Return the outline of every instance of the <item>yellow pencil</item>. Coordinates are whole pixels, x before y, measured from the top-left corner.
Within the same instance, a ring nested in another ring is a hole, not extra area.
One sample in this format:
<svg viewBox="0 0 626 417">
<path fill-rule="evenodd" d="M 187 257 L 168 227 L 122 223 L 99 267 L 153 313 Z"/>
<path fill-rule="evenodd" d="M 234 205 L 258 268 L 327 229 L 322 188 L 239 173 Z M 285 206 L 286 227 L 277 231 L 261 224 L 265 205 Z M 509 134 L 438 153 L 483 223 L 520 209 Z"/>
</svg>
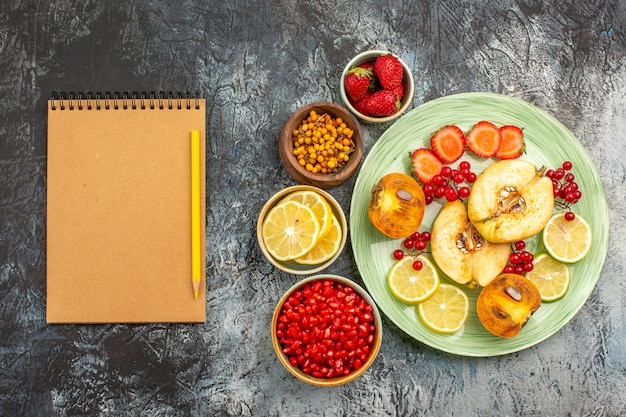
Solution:
<svg viewBox="0 0 626 417">
<path fill-rule="evenodd" d="M 191 133 L 191 211 L 192 249 L 192 281 L 195 299 L 198 297 L 201 281 L 201 259 L 200 216 L 200 137 L 200 130 L 193 130 Z"/>
</svg>

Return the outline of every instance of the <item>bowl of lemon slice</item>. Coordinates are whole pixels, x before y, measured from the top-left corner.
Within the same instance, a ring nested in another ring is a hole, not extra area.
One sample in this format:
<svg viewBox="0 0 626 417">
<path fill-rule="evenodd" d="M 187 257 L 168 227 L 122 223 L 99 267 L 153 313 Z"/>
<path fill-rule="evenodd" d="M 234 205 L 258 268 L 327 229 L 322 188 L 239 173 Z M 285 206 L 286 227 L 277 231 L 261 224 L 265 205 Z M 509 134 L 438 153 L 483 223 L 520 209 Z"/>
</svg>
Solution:
<svg viewBox="0 0 626 417">
<path fill-rule="evenodd" d="M 346 217 L 339 203 L 327 192 L 317 187 L 308 185 L 295 185 L 284 189 L 274 194 L 264 205 L 259 215 L 257 223 L 257 239 L 264 256 L 275 266 L 285 272 L 298 275 L 312 274 L 324 270 L 338 258 L 345 246 L 348 232 Z"/>
</svg>

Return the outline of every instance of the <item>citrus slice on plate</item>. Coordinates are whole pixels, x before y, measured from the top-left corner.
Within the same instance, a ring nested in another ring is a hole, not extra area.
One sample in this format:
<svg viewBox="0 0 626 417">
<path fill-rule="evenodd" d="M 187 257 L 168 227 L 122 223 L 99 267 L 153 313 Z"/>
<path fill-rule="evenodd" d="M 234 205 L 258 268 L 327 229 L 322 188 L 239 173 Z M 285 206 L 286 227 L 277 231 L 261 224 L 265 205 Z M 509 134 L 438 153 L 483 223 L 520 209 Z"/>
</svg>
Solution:
<svg viewBox="0 0 626 417">
<path fill-rule="evenodd" d="M 295 262 L 302 264 L 313 265 L 322 263 L 332 258 L 338 252 L 342 239 L 342 232 L 340 223 L 334 215 L 331 216 L 331 227 L 329 232 L 319 238 L 317 244 L 308 252 L 303 256 L 295 259 Z"/>
<path fill-rule="evenodd" d="M 558 213 L 553 215 L 546 225 L 543 231 L 543 240 L 544 246 L 548 253 L 555 259 L 561 262 L 568 263 L 573 263 L 582 259 L 586 256 L 590 249 L 592 242 L 591 228 L 585 219 L 576 213 L 573 220 L 566 220 L 565 213 Z"/>
<path fill-rule="evenodd" d="M 557 300 L 563 297 L 568 290 L 570 279 L 569 267 L 565 264 L 554 259 L 546 253 L 536 255 L 533 262 L 534 266 L 532 271 L 526 273 L 526 277 L 536 285 L 540 292 L 542 301 L 548 302 Z"/>
<path fill-rule="evenodd" d="M 296 201 L 283 201 L 272 208 L 267 215 L 262 225 L 262 232 L 263 240 L 267 250 L 271 256 L 280 261 L 286 261 L 301 257 L 311 250 L 317 243 L 320 231 L 320 226 L 316 215 L 310 208 L 303 204 Z"/>
<path fill-rule="evenodd" d="M 401 301 L 411 304 L 419 303 L 427 299 L 436 291 L 439 286 L 440 282 L 438 273 L 431 261 L 422 255 L 416 257 L 408 256 L 398 261 L 393 265 L 388 274 L 388 286 L 392 294 Z M 418 260 L 422 263 L 422 269 L 418 270 L 413 268 L 413 263 Z"/>
<path fill-rule="evenodd" d="M 419 304 L 417 308 L 419 316 L 424 325 L 434 332 L 447 334 L 454 333 L 461 329 L 468 318 L 469 312 L 469 301 L 467 296 L 464 291 L 453 285 L 447 284 L 441 284 L 432 296 L 424 302 Z"/>
<path fill-rule="evenodd" d="M 280 201 L 296 201 L 303 204 L 308 207 L 314 212 L 320 223 L 320 237 L 323 236 L 331 230 L 332 226 L 332 210 L 330 205 L 324 197 L 315 191 L 303 190 L 301 191 L 296 191 L 289 194 Z"/>
</svg>

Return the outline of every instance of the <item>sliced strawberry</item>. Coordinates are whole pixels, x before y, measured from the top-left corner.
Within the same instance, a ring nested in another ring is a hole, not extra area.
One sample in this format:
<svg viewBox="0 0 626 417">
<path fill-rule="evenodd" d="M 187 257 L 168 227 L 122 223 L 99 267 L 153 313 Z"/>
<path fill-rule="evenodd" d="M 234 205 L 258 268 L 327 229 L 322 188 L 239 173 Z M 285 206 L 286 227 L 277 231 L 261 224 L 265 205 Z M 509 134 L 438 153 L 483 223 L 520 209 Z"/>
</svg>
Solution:
<svg viewBox="0 0 626 417">
<path fill-rule="evenodd" d="M 448 164 L 455 162 L 463 155 L 465 148 L 465 136 L 462 130 L 457 125 L 448 125 L 443 127 L 433 134 L 430 140 L 431 147 L 437 156 L 443 163 Z"/>
<path fill-rule="evenodd" d="M 501 136 L 499 128 L 491 122 L 485 121 L 481 121 L 476 124 L 473 127 L 466 136 L 466 141 L 467 145 L 471 151 L 480 156 L 485 158 L 489 158 L 494 155 L 498 151 L 501 141 Z"/>
<path fill-rule="evenodd" d="M 413 174 L 424 184 L 431 182 L 434 176 L 440 174 L 441 171 L 444 165 L 443 164 L 432 150 L 427 148 L 421 148 L 414 151 L 411 156 L 412 168 Z"/>
<path fill-rule="evenodd" d="M 496 158 L 503 159 L 514 159 L 519 157 L 525 150 L 525 145 L 523 132 L 521 128 L 513 125 L 507 125 L 500 127 L 500 131 L 502 140 L 499 148 L 495 155 Z"/>
</svg>

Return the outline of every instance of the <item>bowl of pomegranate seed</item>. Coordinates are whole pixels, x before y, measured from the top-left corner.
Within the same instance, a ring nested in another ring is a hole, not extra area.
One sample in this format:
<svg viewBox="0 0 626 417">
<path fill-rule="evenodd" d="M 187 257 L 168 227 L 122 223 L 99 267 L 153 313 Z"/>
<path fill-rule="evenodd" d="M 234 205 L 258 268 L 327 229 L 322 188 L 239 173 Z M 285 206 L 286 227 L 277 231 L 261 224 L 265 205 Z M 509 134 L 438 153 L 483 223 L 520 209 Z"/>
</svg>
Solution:
<svg viewBox="0 0 626 417">
<path fill-rule="evenodd" d="M 272 319 L 272 340 L 275 351 L 280 361 L 289 372 L 297 378 L 312 385 L 323 386 L 338 386 L 356 379 L 370 367 L 379 352 L 382 340 L 382 323 L 380 314 L 374 302 L 367 292 L 352 280 L 336 275 L 325 274 L 308 277 L 293 285 L 283 296 L 278 303 Z"/>
<path fill-rule="evenodd" d="M 315 102 L 304 106 L 296 110 L 283 126 L 279 140 L 279 153 L 282 163 L 289 174 L 299 183 L 326 189 L 340 185 L 350 178 L 356 171 L 360 163 L 363 152 L 363 135 L 359 122 L 349 110 L 342 106 L 331 102 Z"/>
<path fill-rule="evenodd" d="M 391 121 L 397 118 L 407 110 L 412 103 L 414 95 L 414 78 L 411 70 L 403 60 L 391 52 L 382 50 L 371 50 L 360 53 L 350 60 L 343 70 L 340 81 L 340 93 L 345 106 L 354 114 L 363 121 L 374 123 L 383 123 Z"/>
</svg>

